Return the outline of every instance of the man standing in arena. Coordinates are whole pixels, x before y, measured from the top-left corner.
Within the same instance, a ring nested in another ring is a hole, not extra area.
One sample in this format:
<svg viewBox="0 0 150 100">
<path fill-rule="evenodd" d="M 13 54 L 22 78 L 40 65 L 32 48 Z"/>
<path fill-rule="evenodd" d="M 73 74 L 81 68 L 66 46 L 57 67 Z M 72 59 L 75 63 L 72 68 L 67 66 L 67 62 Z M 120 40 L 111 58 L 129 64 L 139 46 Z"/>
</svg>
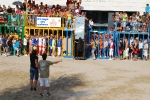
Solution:
<svg viewBox="0 0 150 100">
<path fill-rule="evenodd" d="M 35 92 L 36 90 L 36 89 L 38 78 L 38 67 L 39 69 L 38 62 L 38 56 L 36 54 L 36 47 L 33 47 L 32 52 L 30 55 L 30 88 L 31 86 L 30 90 L 33 91 L 33 88 Z"/>
<path fill-rule="evenodd" d="M 58 62 L 62 62 L 62 60 L 58 61 L 51 62 L 51 61 L 46 60 L 47 56 L 47 54 L 43 54 L 42 56 L 43 60 L 40 60 L 38 64 L 39 65 L 40 73 L 40 98 L 44 96 L 42 94 L 43 86 L 46 86 L 47 94 L 47 96 L 50 96 L 49 89 L 50 85 L 49 74 L 49 66 L 55 64 L 60 63 Z"/>
</svg>

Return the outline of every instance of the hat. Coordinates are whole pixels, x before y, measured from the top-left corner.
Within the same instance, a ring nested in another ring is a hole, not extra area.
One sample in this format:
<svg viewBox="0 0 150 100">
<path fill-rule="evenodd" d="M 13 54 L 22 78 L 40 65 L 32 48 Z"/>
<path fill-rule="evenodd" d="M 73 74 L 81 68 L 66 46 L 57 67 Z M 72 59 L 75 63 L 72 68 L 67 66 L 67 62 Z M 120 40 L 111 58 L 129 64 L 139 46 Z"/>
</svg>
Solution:
<svg viewBox="0 0 150 100">
<path fill-rule="evenodd" d="M 33 50 L 36 50 L 38 48 L 35 46 L 34 45 Z"/>
</svg>

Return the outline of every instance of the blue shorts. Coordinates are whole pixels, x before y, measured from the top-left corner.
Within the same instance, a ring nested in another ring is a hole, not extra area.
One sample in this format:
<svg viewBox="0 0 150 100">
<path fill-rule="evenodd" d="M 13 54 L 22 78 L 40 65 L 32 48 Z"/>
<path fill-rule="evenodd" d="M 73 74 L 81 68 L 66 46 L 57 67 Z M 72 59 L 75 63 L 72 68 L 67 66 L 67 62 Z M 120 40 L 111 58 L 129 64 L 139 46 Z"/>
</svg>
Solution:
<svg viewBox="0 0 150 100">
<path fill-rule="evenodd" d="M 38 69 L 36 69 L 32 67 L 30 67 L 30 80 L 34 80 L 33 79 L 38 81 Z"/>
</svg>

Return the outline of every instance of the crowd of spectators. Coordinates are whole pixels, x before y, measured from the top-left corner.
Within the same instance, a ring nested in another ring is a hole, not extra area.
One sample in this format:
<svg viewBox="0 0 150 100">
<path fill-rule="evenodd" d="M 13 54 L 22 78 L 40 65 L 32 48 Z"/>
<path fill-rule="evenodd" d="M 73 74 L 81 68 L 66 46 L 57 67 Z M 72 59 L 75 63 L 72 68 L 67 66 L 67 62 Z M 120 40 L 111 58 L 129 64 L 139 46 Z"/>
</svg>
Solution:
<svg viewBox="0 0 150 100">
<path fill-rule="evenodd" d="M 48 4 L 44 4 L 42 1 L 40 4 L 36 4 L 34 0 L 23 0 L 25 1 L 21 4 L 23 5 L 16 5 L 16 8 L 12 8 L 11 6 L 6 7 L 5 5 L 1 6 L 0 7 L 0 14 L 11 14 L 12 16 L 11 15 L 11 20 L 15 23 L 18 18 L 14 15 L 19 15 L 26 14 L 30 15 L 28 17 L 28 25 L 35 24 L 35 18 L 33 18 L 38 16 L 43 17 L 64 17 L 65 20 L 68 20 L 65 25 L 67 26 L 68 23 L 70 23 L 70 28 L 72 26 L 73 28 L 72 22 L 73 24 L 73 18 L 74 20 L 75 16 L 80 16 L 81 14 L 81 12 L 83 16 L 86 16 L 81 11 L 81 7 L 80 6 L 82 1 L 80 0 L 68 0 L 66 1 L 66 5 L 67 6 L 63 7 L 60 5 L 59 4 L 50 6 Z M 1 16 L 0 20 L 1 22 L 4 21 L 3 16 Z M 14 24 L 12 25 L 16 25 L 18 24 Z M 18 16 L 21 17 L 23 16 Z M 71 17 L 70 15 L 71 13 Z M 70 19 L 67 19 L 69 18 L 70 18 Z M 71 19 L 71 23 L 70 20 Z"/>
<path fill-rule="evenodd" d="M 114 14 L 112 17 L 114 21 L 115 29 L 117 31 L 121 31 L 125 32 L 124 31 L 131 32 L 135 31 L 133 32 L 146 32 L 150 30 L 150 8 L 149 4 L 147 4 L 145 10 L 146 11 L 142 13 L 144 14 L 140 14 L 140 12 L 133 13 L 132 15 L 128 15 L 127 12 L 115 12 L 115 16 Z"/>
</svg>

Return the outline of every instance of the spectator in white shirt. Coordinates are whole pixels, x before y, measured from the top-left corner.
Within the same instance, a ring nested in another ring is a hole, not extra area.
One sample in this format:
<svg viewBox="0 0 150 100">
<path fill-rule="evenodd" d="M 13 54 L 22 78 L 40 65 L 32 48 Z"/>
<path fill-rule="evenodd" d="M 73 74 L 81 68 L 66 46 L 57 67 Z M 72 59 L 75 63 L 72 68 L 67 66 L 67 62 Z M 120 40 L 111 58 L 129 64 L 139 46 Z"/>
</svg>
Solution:
<svg viewBox="0 0 150 100">
<path fill-rule="evenodd" d="M 134 41 L 133 37 L 131 35 L 130 40 L 130 47 Z"/>
<path fill-rule="evenodd" d="M 106 59 L 106 55 L 108 50 L 108 42 L 106 38 L 104 41 L 104 49 L 103 47 L 104 51 L 104 56 Z"/>
<path fill-rule="evenodd" d="M 25 51 L 24 49 L 24 55 L 27 56 L 27 40 L 25 35 L 23 43 Z"/>
<path fill-rule="evenodd" d="M 147 62 L 148 50 L 148 41 L 146 39 L 144 42 L 144 51 L 143 49 L 145 59 Z"/>
<path fill-rule="evenodd" d="M 89 28 L 91 31 L 94 24 L 93 20 L 91 18 L 89 21 Z"/>
<path fill-rule="evenodd" d="M 139 46 L 139 55 L 142 61 L 143 57 L 141 56 L 143 56 L 142 52 L 143 54 L 143 44 L 142 39 L 140 39 Z"/>
</svg>

